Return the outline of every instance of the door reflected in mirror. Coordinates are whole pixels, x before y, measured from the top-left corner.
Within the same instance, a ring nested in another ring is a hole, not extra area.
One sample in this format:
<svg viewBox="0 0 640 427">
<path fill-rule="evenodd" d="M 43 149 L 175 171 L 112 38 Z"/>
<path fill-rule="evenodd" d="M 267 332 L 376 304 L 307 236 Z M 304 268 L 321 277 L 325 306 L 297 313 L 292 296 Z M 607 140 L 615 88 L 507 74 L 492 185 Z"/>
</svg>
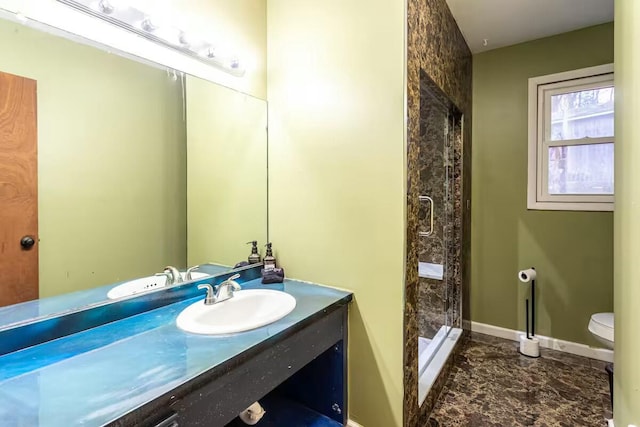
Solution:
<svg viewBox="0 0 640 427">
<path fill-rule="evenodd" d="M 219 264 L 204 272 L 226 271 L 251 253 L 246 241 L 257 240 L 263 245 L 267 239 L 267 102 L 206 81 L 140 62 L 8 20 L 0 20 L 0 204 L 3 208 L 0 218 L 0 293 L 2 306 L 89 289 L 101 289 L 90 299 L 70 298 L 74 307 L 53 304 L 61 310 L 109 299 L 106 294 L 117 284 L 162 273 L 166 265 L 174 266 L 183 272 L 190 266 L 203 263 Z M 146 291 L 166 286 L 153 282 Z"/>
</svg>

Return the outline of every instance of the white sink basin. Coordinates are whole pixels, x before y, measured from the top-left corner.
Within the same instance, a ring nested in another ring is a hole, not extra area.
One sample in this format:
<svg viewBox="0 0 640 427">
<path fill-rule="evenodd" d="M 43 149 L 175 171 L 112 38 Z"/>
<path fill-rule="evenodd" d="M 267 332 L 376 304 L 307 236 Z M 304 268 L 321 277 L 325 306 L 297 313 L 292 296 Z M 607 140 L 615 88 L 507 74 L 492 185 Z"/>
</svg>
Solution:
<svg viewBox="0 0 640 427">
<path fill-rule="evenodd" d="M 123 283 L 113 288 L 106 294 L 109 299 L 115 299 L 136 294 L 152 291 L 164 287 L 167 281 L 167 276 L 149 276 L 143 278 L 137 279 Z M 200 279 L 209 276 L 208 274 L 199 272 L 191 272 L 192 280 Z M 185 279 L 186 272 L 181 272 L 184 281 Z"/>
<path fill-rule="evenodd" d="M 235 292 L 233 297 L 227 300 L 210 305 L 204 305 L 204 299 L 189 306 L 181 312 L 177 318 L 177 326 L 182 330 L 198 334 L 214 335 L 235 333 L 253 329 L 270 324 L 282 318 L 291 312 L 296 307 L 296 301 L 294 297 L 284 292 L 272 290 L 242 290 Z"/>
</svg>

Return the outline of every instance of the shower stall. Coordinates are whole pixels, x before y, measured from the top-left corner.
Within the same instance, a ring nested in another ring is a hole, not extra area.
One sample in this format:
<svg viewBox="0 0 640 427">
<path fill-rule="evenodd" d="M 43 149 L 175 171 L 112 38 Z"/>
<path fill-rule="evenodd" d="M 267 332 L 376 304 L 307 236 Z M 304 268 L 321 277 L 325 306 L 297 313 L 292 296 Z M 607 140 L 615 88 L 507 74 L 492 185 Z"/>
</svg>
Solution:
<svg viewBox="0 0 640 427">
<path fill-rule="evenodd" d="M 422 401 L 449 355 L 455 342 L 460 335 L 460 298 L 457 294 L 461 280 L 459 235 L 461 231 L 460 209 L 456 209 L 460 187 L 460 151 L 455 147 L 460 147 L 463 123 L 462 115 L 454 105 L 426 75 L 422 77 L 420 91 L 420 129 L 418 165 L 419 169 L 418 192 L 419 211 L 418 226 L 418 274 L 419 278 L 417 307 L 418 323 L 418 360 L 419 396 Z"/>
</svg>

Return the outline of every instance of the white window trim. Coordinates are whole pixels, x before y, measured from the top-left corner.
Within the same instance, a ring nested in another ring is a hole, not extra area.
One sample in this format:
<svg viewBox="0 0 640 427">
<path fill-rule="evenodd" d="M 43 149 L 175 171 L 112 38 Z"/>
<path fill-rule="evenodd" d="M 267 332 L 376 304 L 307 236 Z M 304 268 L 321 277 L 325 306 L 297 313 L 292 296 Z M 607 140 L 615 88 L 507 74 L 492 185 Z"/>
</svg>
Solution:
<svg viewBox="0 0 640 427">
<path fill-rule="evenodd" d="M 538 190 L 543 187 L 543 181 L 546 174 L 540 173 L 542 166 L 539 159 L 545 157 L 539 155 L 538 148 L 540 143 L 539 138 L 543 131 L 541 121 L 537 121 L 544 103 L 539 98 L 539 86 L 560 82 L 563 87 L 567 86 L 567 81 L 592 77 L 597 77 L 592 81 L 597 81 L 599 76 L 613 74 L 613 63 L 565 72 L 531 78 L 529 79 L 528 108 L 528 173 L 527 208 L 531 210 L 560 210 L 583 211 L 613 211 L 614 207 L 613 196 L 569 196 L 570 201 L 550 201 L 548 197 L 541 197 Z M 561 145 L 571 145 L 572 140 L 562 141 Z M 581 86 L 590 81 L 582 81 L 577 84 Z M 595 201 L 584 201 L 585 197 Z M 612 139 L 607 138 L 607 143 Z"/>
</svg>

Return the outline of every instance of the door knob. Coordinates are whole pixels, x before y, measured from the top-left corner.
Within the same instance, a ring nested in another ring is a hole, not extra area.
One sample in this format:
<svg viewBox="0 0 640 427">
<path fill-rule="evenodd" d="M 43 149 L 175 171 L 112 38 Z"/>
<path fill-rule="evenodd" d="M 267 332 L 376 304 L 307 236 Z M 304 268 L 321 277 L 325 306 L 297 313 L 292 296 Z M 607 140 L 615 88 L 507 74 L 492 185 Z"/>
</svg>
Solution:
<svg viewBox="0 0 640 427">
<path fill-rule="evenodd" d="M 35 241 L 33 237 L 29 236 L 25 236 L 21 238 L 20 243 L 23 249 L 28 250 L 32 248 L 35 243 Z"/>
</svg>

